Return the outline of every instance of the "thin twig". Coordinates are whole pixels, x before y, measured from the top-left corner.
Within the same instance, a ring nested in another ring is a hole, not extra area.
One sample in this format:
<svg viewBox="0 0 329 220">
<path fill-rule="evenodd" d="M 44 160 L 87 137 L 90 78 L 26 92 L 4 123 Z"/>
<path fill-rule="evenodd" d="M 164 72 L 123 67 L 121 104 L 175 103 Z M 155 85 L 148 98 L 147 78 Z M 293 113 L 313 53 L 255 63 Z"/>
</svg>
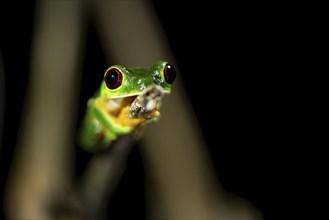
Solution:
<svg viewBox="0 0 329 220">
<path fill-rule="evenodd" d="M 107 219 L 106 207 L 108 198 L 112 195 L 126 166 L 126 160 L 134 145 L 135 141 L 131 135 L 123 136 L 112 142 L 109 150 L 99 153 L 95 153 L 89 162 L 81 178 L 73 188 L 71 193 L 64 195 L 64 202 L 63 200 L 58 204 L 56 204 L 55 216 L 59 219 L 65 219 L 70 218 L 88 220 L 103 220 Z"/>
</svg>

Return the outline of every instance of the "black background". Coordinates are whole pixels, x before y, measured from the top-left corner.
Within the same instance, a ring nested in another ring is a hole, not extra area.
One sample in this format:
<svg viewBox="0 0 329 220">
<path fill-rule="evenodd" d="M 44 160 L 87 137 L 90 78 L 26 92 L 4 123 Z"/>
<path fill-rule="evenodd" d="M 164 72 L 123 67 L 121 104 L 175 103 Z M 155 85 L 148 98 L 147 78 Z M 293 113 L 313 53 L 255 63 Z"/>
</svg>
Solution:
<svg viewBox="0 0 329 220">
<path fill-rule="evenodd" d="M 284 6 L 234 3 L 230 5 L 201 2 L 178 5 L 172 1 L 160 3 L 156 1 L 154 5 L 180 69 L 185 88 L 189 96 L 213 160 L 218 177 L 226 190 L 244 197 L 260 209 L 266 219 L 287 216 L 287 211 L 296 211 L 292 216 L 296 215 L 299 210 L 294 207 L 295 199 L 299 196 L 298 185 L 291 180 L 291 176 L 296 175 L 298 169 L 286 165 L 296 157 L 289 149 L 293 144 L 294 119 L 290 107 L 294 95 L 286 91 L 290 82 L 287 73 L 291 70 L 284 65 L 291 61 L 290 46 L 293 39 L 290 35 L 293 28 L 293 21 L 286 16 L 289 11 L 284 10 Z M 22 2 L 18 5 L 7 1 L 1 3 L 1 51 L 5 69 L 5 120 L 0 162 L 1 174 L 1 198 L 12 157 L 24 99 L 27 86 L 31 35 L 33 26 L 34 4 Z M 127 168 L 113 197 L 109 202 L 109 216 L 124 219 L 133 213 L 136 217 L 145 218 L 144 193 L 142 178 L 135 178 L 143 175 L 143 164 L 137 146 L 129 157 Z M 90 78 L 88 72 L 102 71 L 107 66 L 94 28 L 91 24 L 88 29 L 88 35 L 84 67 L 83 86 L 88 82 L 94 82 L 96 86 L 99 79 Z M 81 104 L 93 89 L 88 90 L 81 93 Z M 90 156 L 77 151 L 82 161 Z M 82 172 L 78 168 L 77 173 Z"/>
</svg>

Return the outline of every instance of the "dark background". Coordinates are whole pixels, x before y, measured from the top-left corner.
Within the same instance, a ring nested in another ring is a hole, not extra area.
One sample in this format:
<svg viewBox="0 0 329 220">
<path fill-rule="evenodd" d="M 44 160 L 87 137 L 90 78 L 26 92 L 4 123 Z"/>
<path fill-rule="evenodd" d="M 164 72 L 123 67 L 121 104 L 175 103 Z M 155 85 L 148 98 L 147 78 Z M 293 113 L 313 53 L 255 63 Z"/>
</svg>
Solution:
<svg viewBox="0 0 329 220">
<path fill-rule="evenodd" d="M 300 209 L 295 209 L 295 199 L 300 196 L 297 184 L 289 179 L 298 171 L 287 164 L 295 157 L 288 149 L 293 143 L 293 113 L 289 109 L 293 97 L 286 87 L 291 82 L 286 74 L 290 69 L 285 66 L 290 60 L 290 44 L 292 40 L 290 34 L 293 28 L 292 21 L 286 15 L 287 11 L 276 5 L 242 4 L 235 3 L 231 5 L 217 4 L 206 2 L 190 3 L 179 6 L 172 1 L 161 3 L 155 1 L 154 5 L 180 69 L 183 81 L 212 157 L 218 177 L 226 190 L 246 198 L 259 208 L 266 219 L 287 216 L 288 211 L 293 211 L 296 216 Z M 5 92 L 5 120 L 1 146 L 0 171 L 1 188 L 0 197 L 2 196 L 15 146 L 15 142 L 27 86 L 31 38 L 34 10 L 34 4 L 23 3 L 17 4 L 2 0 L 0 10 L 0 43 L 5 75 L 5 86 L 0 92 Z M 143 164 L 137 146 L 128 158 L 127 168 L 113 197 L 109 202 L 109 216 L 123 219 L 132 213 L 141 219 L 145 218 L 144 193 L 142 178 L 135 178 L 143 175 Z M 102 71 L 107 65 L 103 56 L 96 32 L 91 24 L 88 29 L 88 37 L 84 65 L 83 86 L 92 81 L 98 83 L 99 79 L 91 78 L 88 72 Z M 84 101 L 95 88 L 89 88 L 81 93 L 81 113 L 84 109 Z M 81 163 L 90 156 L 78 151 Z M 77 174 L 82 171 L 78 169 Z"/>
</svg>

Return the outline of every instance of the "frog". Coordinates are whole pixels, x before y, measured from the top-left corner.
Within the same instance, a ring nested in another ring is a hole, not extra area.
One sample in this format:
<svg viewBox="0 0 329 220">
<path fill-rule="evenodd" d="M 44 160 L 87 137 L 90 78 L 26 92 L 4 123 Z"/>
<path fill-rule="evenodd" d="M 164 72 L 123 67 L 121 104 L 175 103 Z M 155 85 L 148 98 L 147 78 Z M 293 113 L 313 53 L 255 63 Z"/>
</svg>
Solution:
<svg viewBox="0 0 329 220">
<path fill-rule="evenodd" d="M 78 134 L 78 145 L 83 149 L 90 152 L 98 152 L 108 149 L 113 141 L 119 137 L 131 134 L 135 134 L 136 139 L 142 136 L 145 126 L 150 123 L 158 122 L 161 117 L 160 109 L 162 105 L 163 96 L 170 94 L 174 82 L 176 78 L 176 67 L 167 61 L 161 60 L 157 60 L 148 67 L 140 66 L 136 66 L 128 68 L 122 65 L 113 65 L 106 69 L 101 83 L 96 92 L 88 99 L 85 114 L 82 120 Z"/>
</svg>

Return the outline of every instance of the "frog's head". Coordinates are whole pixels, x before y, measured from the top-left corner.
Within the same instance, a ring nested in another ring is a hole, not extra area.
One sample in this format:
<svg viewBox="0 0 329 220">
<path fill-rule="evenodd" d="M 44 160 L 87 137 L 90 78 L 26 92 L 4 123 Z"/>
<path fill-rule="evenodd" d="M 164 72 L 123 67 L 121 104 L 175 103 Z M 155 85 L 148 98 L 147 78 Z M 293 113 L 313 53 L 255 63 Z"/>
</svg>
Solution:
<svg viewBox="0 0 329 220">
<path fill-rule="evenodd" d="M 104 75 L 104 79 L 99 92 L 100 97 L 108 100 L 108 109 L 122 108 L 122 103 L 124 100 L 125 106 L 130 104 L 130 117 L 136 118 L 148 113 L 155 109 L 157 105 L 161 100 L 164 94 L 168 94 L 171 92 L 171 88 L 176 76 L 176 71 L 173 65 L 165 61 L 156 61 L 154 64 L 147 68 L 141 67 L 127 68 L 120 65 L 114 65 L 107 69 Z"/>
</svg>

